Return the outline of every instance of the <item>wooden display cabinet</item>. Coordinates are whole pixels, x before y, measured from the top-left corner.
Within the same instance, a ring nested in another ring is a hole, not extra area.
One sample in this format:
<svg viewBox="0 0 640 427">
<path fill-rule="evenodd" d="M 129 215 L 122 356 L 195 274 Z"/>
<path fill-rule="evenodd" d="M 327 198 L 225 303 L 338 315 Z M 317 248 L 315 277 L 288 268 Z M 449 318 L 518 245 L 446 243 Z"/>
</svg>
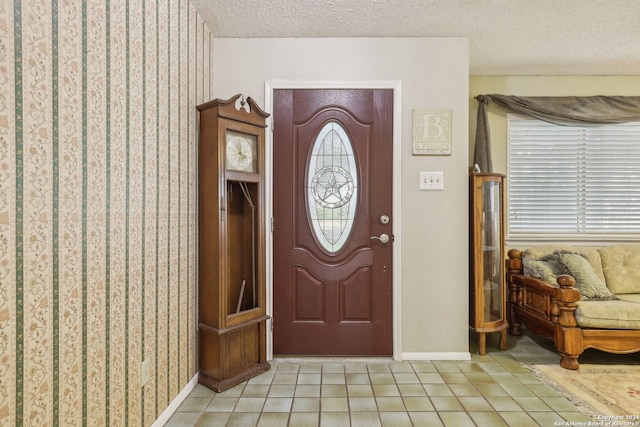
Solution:
<svg viewBox="0 0 640 427">
<path fill-rule="evenodd" d="M 504 198 L 504 176 L 499 174 L 485 173 L 475 173 L 471 170 L 469 191 L 470 199 L 469 222 L 470 226 L 469 281 L 469 315 L 470 327 L 479 334 L 479 354 L 486 355 L 486 341 L 487 333 L 500 332 L 499 349 L 506 350 L 506 333 L 508 325 L 506 318 L 506 303 L 503 202 Z"/>
<path fill-rule="evenodd" d="M 199 305 L 200 369 L 199 382 L 218 393 L 269 369 L 270 365 L 266 360 L 266 274 L 264 186 L 265 131 L 267 114 L 249 97 L 245 103 L 240 94 L 228 100 L 214 100 L 198 106 L 200 115 L 199 158 Z"/>
</svg>

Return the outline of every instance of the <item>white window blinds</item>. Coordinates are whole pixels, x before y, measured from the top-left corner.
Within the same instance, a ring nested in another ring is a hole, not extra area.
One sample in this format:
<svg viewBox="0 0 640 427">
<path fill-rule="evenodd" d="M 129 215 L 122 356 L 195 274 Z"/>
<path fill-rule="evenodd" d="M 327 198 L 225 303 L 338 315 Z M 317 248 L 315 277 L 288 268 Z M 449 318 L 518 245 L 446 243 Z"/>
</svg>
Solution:
<svg viewBox="0 0 640 427">
<path fill-rule="evenodd" d="M 508 239 L 533 239 L 568 238 L 579 240 L 621 240 L 640 237 L 640 122 L 589 127 L 561 126 L 512 114 L 508 114 L 508 171 L 507 175 Z"/>
</svg>

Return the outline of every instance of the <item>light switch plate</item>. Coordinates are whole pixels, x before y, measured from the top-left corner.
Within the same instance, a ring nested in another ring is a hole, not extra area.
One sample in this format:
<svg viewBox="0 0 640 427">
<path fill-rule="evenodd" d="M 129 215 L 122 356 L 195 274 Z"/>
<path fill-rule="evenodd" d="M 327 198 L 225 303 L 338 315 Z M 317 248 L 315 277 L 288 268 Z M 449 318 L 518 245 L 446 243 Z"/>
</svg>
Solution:
<svg viewBox="0 0 640 427">
<path fill-rule="evenodd" d="M 419 174 L 419 190 L 424 191 L 439 191 L 443 190 L 444 186 L 443 179 L 443 171 L 423 172 L 422 170 Z"/>
</svg>

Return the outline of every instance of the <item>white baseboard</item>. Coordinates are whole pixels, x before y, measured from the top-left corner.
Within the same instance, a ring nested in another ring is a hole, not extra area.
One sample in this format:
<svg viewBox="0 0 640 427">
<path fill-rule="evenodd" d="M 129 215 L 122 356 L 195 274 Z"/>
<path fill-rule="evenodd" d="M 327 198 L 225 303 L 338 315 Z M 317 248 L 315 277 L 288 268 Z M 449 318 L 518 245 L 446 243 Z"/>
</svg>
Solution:
<svg viewBox="0 0 640 427">
<path fill-rule="evenodd" d="M 402 360 L 441 360 L 462 361 L 466 361 L 471 360 L 471 354 L 468 352 L 402 352 Z"/>
<path fill-rule="evenodd" d="M 180 392 L 152 425 L 152 427 L 161 427 L 165 425 L 178 408 L 191 392 L 195 387 L 198 383 L 199 372 L 197 372 L 189 382 Z"/>
</svg>

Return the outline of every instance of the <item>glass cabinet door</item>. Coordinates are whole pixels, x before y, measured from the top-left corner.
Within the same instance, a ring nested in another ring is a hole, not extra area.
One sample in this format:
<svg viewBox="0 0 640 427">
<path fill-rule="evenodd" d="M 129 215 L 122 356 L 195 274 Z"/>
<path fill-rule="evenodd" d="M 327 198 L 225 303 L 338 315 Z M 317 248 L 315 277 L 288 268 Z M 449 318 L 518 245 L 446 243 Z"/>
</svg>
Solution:
<svg viewBox="0 0 640 427">
<path fill-rule="evenodd" d="M 502 283 L 503 262 L 501 254 L 501 208 L 501 186 L 499 181 L 484 181 L 482 185 L 482 240 L 481 244 L 483 260 L 483 297 L 484 302 L 483 319 L 485 323 L 498 321 L 503 318 Z"/>
</svg>

